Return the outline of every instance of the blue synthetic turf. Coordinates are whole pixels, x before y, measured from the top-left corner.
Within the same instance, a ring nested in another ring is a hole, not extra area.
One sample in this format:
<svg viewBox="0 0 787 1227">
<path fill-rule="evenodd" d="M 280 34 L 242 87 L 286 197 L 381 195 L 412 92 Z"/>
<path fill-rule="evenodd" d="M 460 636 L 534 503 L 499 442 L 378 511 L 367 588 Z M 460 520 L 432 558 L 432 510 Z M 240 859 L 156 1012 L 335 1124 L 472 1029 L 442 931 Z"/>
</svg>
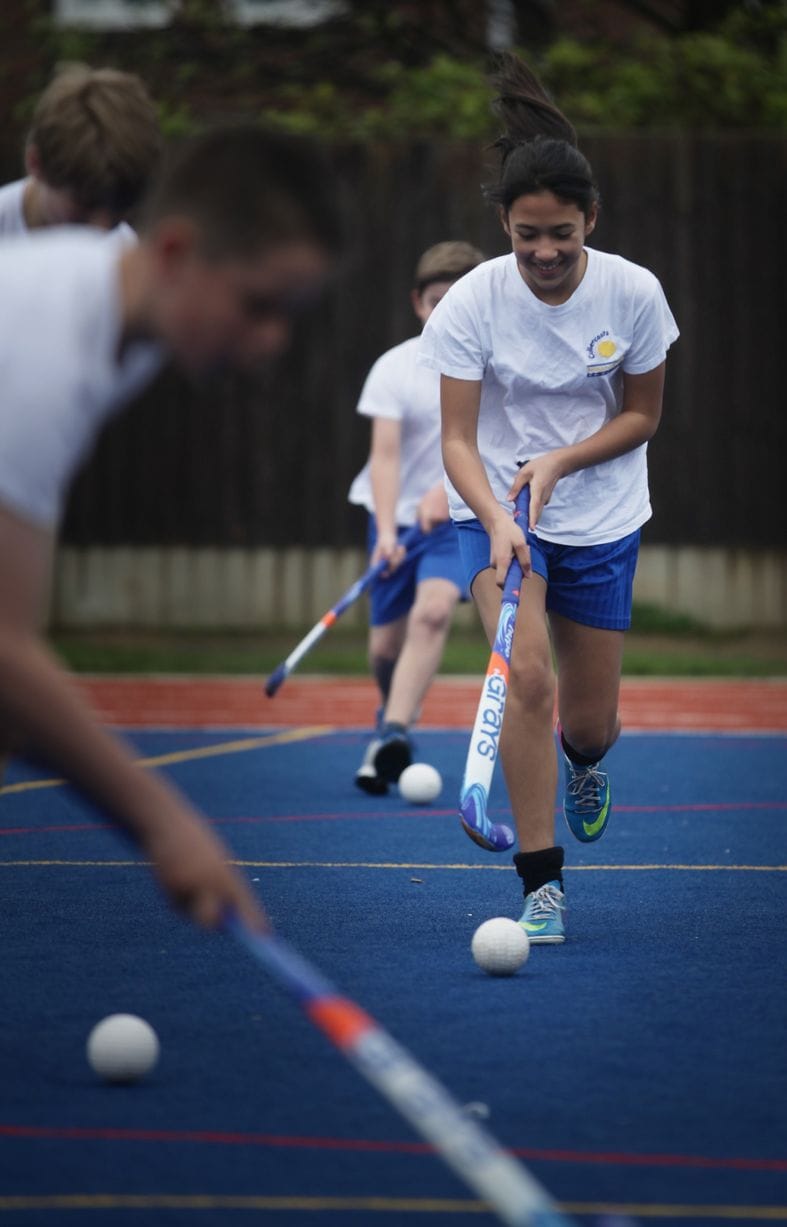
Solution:
<svg viewBox="0 0 787 1227">
<path fill-rule="evenodd" d="M 422 732 L 418 752 L 443 772 L 445 792 L 433 806 L 415 809 L 396 796 L 369 798 L 351 786 L 365 738 L 345 733 L 176 764 L 165 770 L 209 815 L 247 869 L 280 931 L 416 1054 L 461 1100 L 489 1104 L 489 1125 L 504 1144 L 525 1150 L 534 1173 L 563 1202 L 777 1208 L 787 1217 L 787 1171 L 764 1161 L 784 1159 L 785 877 L 785 837 L 787 749 L 784 737 L 626 736 L 609 756 L 617 811 L 602 842 L 580 846 L 558 825 L 567 854 L 568 940 L 563 947 L 534 948 L 524 970 L 510 980 L 492 980 L 476 970 L 468 951 L 473 928 L 491 915 L 519 915 L 520 893 L 509 855 L 485 854 L 462 834 L 456 812 L 467 734 Z M 4 902 L 3 1037 L 0 1073 L 0 1225 L 224 1223 L 436 1224 L 493 1222 L 480 1214 L 277 1210 L 8 1210 L 9 1194 L 114 1193 L 470 1198 L 464 1187 L 431 1155 L 341 1148 L 352 1142 L 411 1143 L 417 1140 L 230 940 L 197 932 L 172 914 L 129 845 L 64 788 L 48 788 L 0 797 L 0 871 Z M 101 1086 L 84 1063 L 84 1040 L 95 1020 L 118 1009 L 141 1013 L 163 1040 L 161 1065 L 148 1081 L 131 1088 Z M 71 1128 L 210 1132 L 214 1141 L 92 1139 L 19 1135 L 25 1126 L 51 1132 Z M 236 741 L 243 733 L 134 733 L 133 741 L 145 756 Z M 49 774 L 17 761 L 8 783 Z M 492 811 L 506 817 L 502 780 L 496 781 Z M 731 1221 L 706 1212 L 703 1223 Z M 698 1221 L 672 1212 L 670 1222 Z"/>
</svg>

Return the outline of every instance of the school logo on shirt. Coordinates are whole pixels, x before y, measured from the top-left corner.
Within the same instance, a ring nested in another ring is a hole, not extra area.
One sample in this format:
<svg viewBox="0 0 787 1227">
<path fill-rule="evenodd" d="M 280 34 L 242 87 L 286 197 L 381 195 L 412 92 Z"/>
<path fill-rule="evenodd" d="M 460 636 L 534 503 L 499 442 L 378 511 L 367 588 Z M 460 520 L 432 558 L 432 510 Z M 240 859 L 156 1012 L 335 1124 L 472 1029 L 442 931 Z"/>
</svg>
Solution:
<svg viewBox="0 0 787 1227">
<path fill-rule="evenodd" d="M 605 329 L 594 336 L 586 348 L 588 360 L 586 371 L 588 377 L 593 377 L 609 374 L 619 366 L 624 358 L 617 344 L 612 338 L 609 331 Z"/>
</svg>

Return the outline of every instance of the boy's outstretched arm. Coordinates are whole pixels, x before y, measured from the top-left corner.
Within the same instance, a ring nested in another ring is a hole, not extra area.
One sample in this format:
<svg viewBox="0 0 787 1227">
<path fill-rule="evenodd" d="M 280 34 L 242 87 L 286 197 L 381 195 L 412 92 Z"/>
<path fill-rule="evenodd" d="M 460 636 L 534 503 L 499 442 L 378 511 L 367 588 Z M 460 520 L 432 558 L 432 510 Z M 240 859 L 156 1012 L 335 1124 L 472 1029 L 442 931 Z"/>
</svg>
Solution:
<svg viewBox="0 0 787 1227">
<path fill-rule="evenodd" d="M 34 747 L 107 812 L 138 843 L 153 862 L 156 875 L 174 905 L 205 926 L 217 926 L 225 909 L 234 908 L 253 928 L 265 927 L 265 916 L 243 877 L 227 864 L 228 852 L 198 813 L 169 783 L 138 765 L 122 743 L 99 725 L 67 675 L 40 639 L 38 629 L 48 583 L 52 542 L 49 533 L 21 520 L 0 505 L 0 726 L 18 741 Z"/>
</svg>

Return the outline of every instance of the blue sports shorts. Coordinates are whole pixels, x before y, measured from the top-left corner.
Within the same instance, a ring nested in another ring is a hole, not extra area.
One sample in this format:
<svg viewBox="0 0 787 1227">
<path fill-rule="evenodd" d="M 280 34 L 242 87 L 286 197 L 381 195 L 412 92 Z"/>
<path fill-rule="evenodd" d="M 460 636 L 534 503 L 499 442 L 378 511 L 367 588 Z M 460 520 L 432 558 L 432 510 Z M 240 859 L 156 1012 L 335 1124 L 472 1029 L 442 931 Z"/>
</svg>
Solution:
<svg viewBox="0 0 787 1227">
<path fill-rule="evenodd" d="M 547 585 L 546 608 L 580 624 L 606 629 L 627 630 L 631 623 L 632 589 L 638 554 L 640 531 L 636 531 L 616 541 L 592 546 L 574 546 L 544 541 L 529 531 L 528 536 L 533 571 L 544 579 Z M 489 566 L 490 539 L 477 518 L 456 523 L 467 588 L 471 588 L 478 573 Z"/>
<path fill-rule="evenodd" d="M 406 560 L 389 576 L 382 576 L 370 589 L 370 622 L 372 626 L 386 625 L 408 614 L 414 603 L 417 585 L 427 579 L 444 579 L 454 584 L 464 601 L 470 598 L 464 580 L 464 569 L 459 550 L 458 535 L 454 522 L 448 521 L 428 533 L 427 544 L 412 560 Z M 368 545 L 370 556 L 373 551 L 377 540 L 375 517 L 369 516 Z M 410 528 L 400 526 L 397 531 L 400 540 Z"/>
</svg>

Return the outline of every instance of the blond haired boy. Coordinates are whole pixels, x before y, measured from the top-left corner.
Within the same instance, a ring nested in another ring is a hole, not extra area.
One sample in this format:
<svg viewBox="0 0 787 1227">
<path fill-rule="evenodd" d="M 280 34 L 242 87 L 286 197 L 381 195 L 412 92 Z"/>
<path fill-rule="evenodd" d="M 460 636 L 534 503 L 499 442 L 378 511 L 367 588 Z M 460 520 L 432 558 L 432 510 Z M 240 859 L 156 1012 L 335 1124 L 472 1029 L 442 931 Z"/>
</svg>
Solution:
<svg viewBox="0 0 787 1227">
<path fill-rule="evenodd" d="M 416 364 L 421 338 L 413 337 L 381 355 L 368 373 L 358 405 L 358 412 L 373 419 L 370 458 L 351 486 L 348 499 L 369 512 L 369 546 L 372 562 L 389 561 L 391 573 L 372 588 L 370 603 L 369 661 L 382 698 L 375 735 L 354 778 L 357 787 L 370 794 L 383 796 L 411 761 L 413 748 L 409 732 L 440 663 L 456 602 L 465 594 L 456 530 L 449 519 L 440 446 L 440 377 Z M 422 327 L 453 283 L 484 260 L 483 254 L 465 241 L 444 241 L 423 252 L 415 270 L 410 302 Z M 418 557 L 405 558 L 400 538 L 416 523 L 427 537 Z"/>
<path fill-rule="evenodd" d="M 155 107 L 142 81 L 135 75 L 109 68 L 94 69 L 80 64 L 64 65 L 41 96 L 35 108 L 25 146 L 26 177 L 0 187 L 0 237 L 19 235 L 50 225 L 86 224 L 107 230 L 114 228 L 137 206 L 160 155 L 161 139 Z"/>
</svg>

